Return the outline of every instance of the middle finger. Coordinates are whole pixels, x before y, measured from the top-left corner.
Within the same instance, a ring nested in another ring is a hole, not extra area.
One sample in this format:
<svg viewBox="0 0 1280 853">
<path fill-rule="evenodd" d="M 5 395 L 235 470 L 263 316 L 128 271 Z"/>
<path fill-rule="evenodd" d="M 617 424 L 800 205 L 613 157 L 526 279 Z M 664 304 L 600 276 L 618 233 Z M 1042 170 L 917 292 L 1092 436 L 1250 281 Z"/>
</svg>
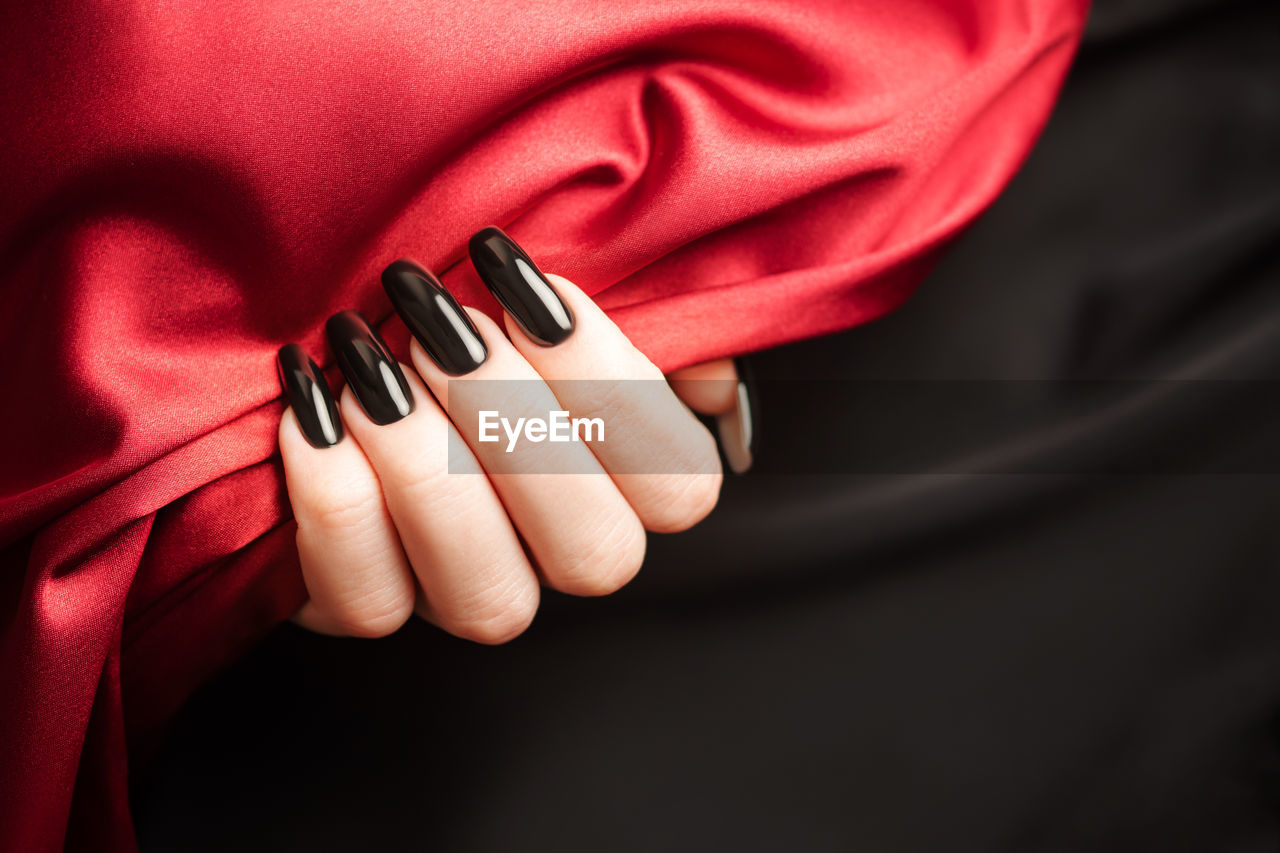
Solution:
<svg viewBox="0 0 1280 853">
<path fill-rule="evenodd" d="M 480 412 L 493 412 L 511 424 L 530 418 L 545 418 L 562 408 L 544 381 L 495 324 L 481 312 L 461 309 L 429 271 L 398 261 L 383 279 L 394 304 L 415 334 L 410 356 L 416 369 L 484 469 L 548 584 L 564 592 L 581 595 L 605 595 L 618 589 L 636 574 L 644 557 L 645 534 L 639 518 L 590 450 L 582 443 L 512 441 L 498 429 L 498 441 L 481 440 Z M 463 371 L 467 382 L 450 384 L 450 380 Z M 433 347 L 430 356 L 418 339 Z"/>
</svg>

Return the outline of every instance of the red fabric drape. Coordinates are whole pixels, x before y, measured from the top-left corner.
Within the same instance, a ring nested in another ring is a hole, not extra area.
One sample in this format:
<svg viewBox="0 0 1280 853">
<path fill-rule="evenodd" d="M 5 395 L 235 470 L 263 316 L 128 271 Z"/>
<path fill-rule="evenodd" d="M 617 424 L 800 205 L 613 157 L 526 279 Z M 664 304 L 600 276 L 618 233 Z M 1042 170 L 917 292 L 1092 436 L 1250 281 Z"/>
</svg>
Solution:
<svg viewBox="0 0 1280 853">
<path fill-rule="evenodd" d="M 806 2 L 715 0 L 358 4 L 241 0 L 213 4 L 75 3 L 13 4 L 1 14 L 0 274 L 7 410 L 0 422 L 0 595 L 7 621 L 0 652 L 0 850 L 133 849 L 125 789 L 126 751 L 136 759 L 190 690 L 294 609 L 303 595 L 273 436 L 281 409 L 272 360 L 278 345 L 296 339 L 327 365 L 320 329 L 330 312 L 354 306 L 376 321 L 391 315 L 376 276 L 388 261 L 407 254 L 438 270 L 462 301 L 497 312 L 463 259 L 466 236 L 486 223 L 504 225 L 546 268 L 579 281 L 659 365 L 667 369 L 850 327 L 894 309 L 919 281 L 940 248 L 988 204 L 1017 169 L 1047 116 L 1084 24 L 1083 0 L 810 0 Z M 389 342 L 403 354 L 404 328 L 385 322 Z"/>
</svg>

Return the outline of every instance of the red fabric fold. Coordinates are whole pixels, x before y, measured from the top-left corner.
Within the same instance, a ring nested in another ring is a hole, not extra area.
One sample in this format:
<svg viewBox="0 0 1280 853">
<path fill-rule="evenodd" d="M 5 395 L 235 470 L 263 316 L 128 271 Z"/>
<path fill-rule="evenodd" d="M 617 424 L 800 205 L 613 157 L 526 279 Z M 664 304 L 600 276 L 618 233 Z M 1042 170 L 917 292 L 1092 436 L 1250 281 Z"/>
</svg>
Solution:
<svg viewBox="0 0 1280 853">
<path fill-rule="evenodd" d="M 376 276 L 385 263 L 406 254 L 438 270 L 462 302 L 498 311 L 463 259 L 466 236 L 486 224 L 503 225 L 545 268 L 579 281 L 664 370 L 866 323 L 902 304 L 945 244 L 989 204 L 1018 168 L 1046 119 L 1081 33 L 1087 4 L 1081 0 L 862 0 L 485 3 L 446 0 L 412 7 L 248 1 L 199 6 L 104 3 L 15 4 L 1 14 L 5 169 L 0 170 L 0 273 L 8 307 L 0 321 L 9 356 L 0 515 L 6 629 L 0 649 L 0 849 L 132 849 L 124 756 L 142 756 L 189 691 L 290 613 L 303 597 L 274 439 L 281 407 L 272 364 L 276 347 L 295 339 L 327 366 L 320 330 L 328 314 L 351 306 L 382 322 L 391 315 Z M 383 328 L 402 356 L 405 330 L 394 320 Z"/>
</svg>

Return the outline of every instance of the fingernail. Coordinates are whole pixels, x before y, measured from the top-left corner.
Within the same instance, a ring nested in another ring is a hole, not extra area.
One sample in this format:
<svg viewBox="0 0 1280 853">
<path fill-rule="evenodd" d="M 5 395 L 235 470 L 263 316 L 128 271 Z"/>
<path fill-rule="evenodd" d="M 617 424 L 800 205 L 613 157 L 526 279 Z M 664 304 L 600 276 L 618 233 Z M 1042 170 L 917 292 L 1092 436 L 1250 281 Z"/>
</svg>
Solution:
<svg viewBox="0 0 1280 853">
<path fill-rule="evenodd" d="M 479 367 L 487 358 L 487 349 L 478 331 L 466 313 L 432 273 L 409 259 L 400 259 L 389 265 L 382 273 L 382 282 L 391 302 L 411 332 L 434 362 L 445 372 L 455 376 L 468 373 Z"/>
<path fill-rule="evenodd" d="M 525 252 L 501 230 L 495 227 L 488 227 L 473 235 L 469 242 L 469 254 L 481 280 L 528 336 L 537 343 L 547 347 L 559 344 L 570 335 L 574 327 L 572 316 L 547 279 Z"/>
<path fill-rule="evenodd" d="M 717 418 L 717 432 L 726 462 L 733 473 L 741 475 L 751 468 L 754 462 L 758 443 L 759 427 L 754 376 L 750 368 L 743 359 L 735 359 L 735 365 L 739 379 L 735 387 L 736 404 L 734 408 Z"/>
<path fill-rule="evenodd" d="M 372 421 L 378 424 L 388 424 L 399 420 L 414 410 L 412 394 L 396 360 L 392 358 L 384 342 L 357 311 L 346 310 L 333 315 L 326 323 L 326 335 L 342 372 L 362 408 Z"/>
<path fill-rule="evenodd" d="M 331 390 L 317 365 L 298 344 L 292 343 L 279 348 L 277 361 L 278 375 L 281 387 L 305 438 L 313 447 L 324 448 L 335 445 L 343 438 L 344 432 Z"/>
</svg>

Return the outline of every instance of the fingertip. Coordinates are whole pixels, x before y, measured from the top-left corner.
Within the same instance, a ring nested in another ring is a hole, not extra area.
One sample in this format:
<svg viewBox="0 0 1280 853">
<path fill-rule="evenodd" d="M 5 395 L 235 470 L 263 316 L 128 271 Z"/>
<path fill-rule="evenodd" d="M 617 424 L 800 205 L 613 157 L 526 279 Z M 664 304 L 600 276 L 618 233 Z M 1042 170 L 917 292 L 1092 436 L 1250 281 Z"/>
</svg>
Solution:
<svg viewBox="0 0 1280 853">
<path fill-rule="evenodd" d="M 321 448 L 316 448 L 305 436 L 294 411 L 291 407 L 284 410 L 278 426 L 278 441 L 281 454 L 287 463 L 289 459 L 303 459 L 306 454 L 320 452 Z"/>
<path fill-rule="evenodd" d="M 500 327 L 489 315 L 477 308 L 469 306 L 462 307 L 488 344 L 492 335 L 502 335 L 504 327 Z M 502 311 L 502 316 L 506 328 L 510 328 L 510 324 L 514 321 L 508 312 Z M 491 337 L 485 337 L 486 333 Z"/>
<path fill-rule="evenodd" d="M 282 414 L 278 427 L 278 435 L 282 448 L 293 434 L 300 434 L 300 429 L 297 422 L 296 416 L 291 407 L 286 407 Z"/>
<path fill-rule="evenodd" d="M 602 308 L 583 289 L 567 278 L 549 272 L 546 277 L 569 309 L 575 320 L 575 325 L 581 324 L 585 320 L 593 324 L 597 324 L 603 320 L 611 326 L 614 325 Z"/>
<path fill-rule="evenodd" d="M 561 296 L 568 296 L 572 298 L 588 298 L 583 290 L 569 279 L 561 275 L 554 273 L 544 273 L 545 277 L 551 282 Z"/>
<path fill-rule="evenodd" d="M 339 393 L 338 406 L 341 418 L 347 423 L 354 426 L 368 420 L 368 416 L 364 411 L 349 384 Z"/>
</svg>

